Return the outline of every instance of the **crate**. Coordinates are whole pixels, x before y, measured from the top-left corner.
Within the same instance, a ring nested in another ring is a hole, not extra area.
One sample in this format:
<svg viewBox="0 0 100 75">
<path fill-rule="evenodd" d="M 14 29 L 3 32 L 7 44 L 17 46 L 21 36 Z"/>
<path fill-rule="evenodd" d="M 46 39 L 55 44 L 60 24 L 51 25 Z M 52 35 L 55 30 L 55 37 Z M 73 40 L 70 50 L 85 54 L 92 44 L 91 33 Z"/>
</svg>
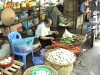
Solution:
<svg viewBox="0 0 100 75">
<path fill-rule="evenodd" d="M 12 66 L 5 68 L 6 69 L 0 68 L 0 69 L 3 73 L 3 75 L 22 75 L 22 66 L 25 64 L 16 60 L 14 60 L 14 64 L 12 64 Z"/>
</svg>

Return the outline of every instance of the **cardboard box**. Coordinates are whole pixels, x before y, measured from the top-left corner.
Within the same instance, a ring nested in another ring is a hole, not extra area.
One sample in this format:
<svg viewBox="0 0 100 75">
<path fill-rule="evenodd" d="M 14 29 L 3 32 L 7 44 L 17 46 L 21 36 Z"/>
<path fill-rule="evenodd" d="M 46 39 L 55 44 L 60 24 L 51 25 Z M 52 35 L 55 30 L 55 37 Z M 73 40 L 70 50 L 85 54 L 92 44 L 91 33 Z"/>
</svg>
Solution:
<svg viewBox="0 0 100 75">
<path fill-rule="evenodd" d="M 22 24 L 23 23 L 20 23 L 12 26 L 10 26 L 10 30 L 11 32 L 16 31 L 23 31 Z"/>
<path fill-rule="evenodd" d="M 5 28 L 1 28 L 3 36 L 7 36 L 10 32 L 10 28 L 8 27 L 3 27 Z"/>
<path fill-rule="evenodd" d="M 1 28 L 1 29 L 3 36 L 7 36 L 10 32 L 17 31 L 23 31 L 22 24 L 21 23 L 7 27 Z"/>
</svg>

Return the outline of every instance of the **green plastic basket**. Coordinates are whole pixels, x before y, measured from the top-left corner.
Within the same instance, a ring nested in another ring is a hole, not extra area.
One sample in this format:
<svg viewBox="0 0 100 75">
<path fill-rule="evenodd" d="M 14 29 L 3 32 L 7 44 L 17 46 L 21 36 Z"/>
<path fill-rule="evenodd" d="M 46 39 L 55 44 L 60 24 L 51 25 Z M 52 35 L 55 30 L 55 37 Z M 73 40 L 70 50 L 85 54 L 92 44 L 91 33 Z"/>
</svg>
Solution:
<svg viewBox="0 0 100 75">
<path fill-rule="evenodd" d="M 32 72 L 32 75 L 35 75 L 36 73 L 36 71 L 43 70 L 49 73 L 48 75 L 51 75 L 51 71 L 48 69 L 44 67 L 39 67 L 35 68 Z"/>
</svg>

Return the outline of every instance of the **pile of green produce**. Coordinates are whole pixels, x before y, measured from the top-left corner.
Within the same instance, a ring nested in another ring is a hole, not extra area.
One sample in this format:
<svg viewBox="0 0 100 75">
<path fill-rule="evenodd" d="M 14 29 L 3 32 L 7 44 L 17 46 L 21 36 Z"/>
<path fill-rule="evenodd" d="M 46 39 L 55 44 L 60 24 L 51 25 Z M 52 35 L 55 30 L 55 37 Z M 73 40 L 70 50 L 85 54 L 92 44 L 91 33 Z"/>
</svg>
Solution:
<svg viewBox="0 0 100 75">
<path fill-rule="evenodd" d="M 65 38 L 60 38 L 60 42 L 64 44 L 73 45 L 73 42 L 77 41 L 78 42 L 79 42 L 83 39 L 81 38 L 74 38 L 69 37 Z"/>
</svg>

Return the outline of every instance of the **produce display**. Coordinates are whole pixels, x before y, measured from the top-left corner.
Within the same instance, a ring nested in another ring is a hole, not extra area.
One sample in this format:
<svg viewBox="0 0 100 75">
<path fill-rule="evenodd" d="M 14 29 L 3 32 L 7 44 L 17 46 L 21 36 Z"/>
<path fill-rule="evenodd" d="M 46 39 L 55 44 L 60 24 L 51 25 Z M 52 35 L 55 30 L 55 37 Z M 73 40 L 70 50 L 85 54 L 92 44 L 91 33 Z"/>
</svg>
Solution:
<svg viewBox="0 0 100 75">
<path fill-rule="evenodd" d="M 47 68 L 43 67 L 39 67 L 34 69 L 33 68 L 32 75 L 51 75 L 51 71 Z"/>
<path fill-rule="evenodd" d="M 5 56 L 1 58 L 0 59 L 0 65 L 2 68 L 6 68 L 11 66 L 13 64 L 14 60 L 15 59 L 11 56 Z"/>
<path fill-rule="evenodd" d="M 67 44 L 60 43 L 55 41 L 52 41 L 52 46 L 53 48 L 57 48 L 57 47 L 66 49 L 71 51 L 75 54 L 77 54 L 81 51 L 81 47 L 79 46 L 72 46 L 74 45 L 71 46 Z"/>
<path fill-rule="evenodd" d="M 0 60 L 0 64 L 7 64 L 11 62 L 13 60 L 11 59 L 13 58 L 10 57 L 6 58 L 2 60 Z"/>
<path fill-rule="evenodd" d="M 60 42 L 65 44 L 72 45 L 72 42 L 75 40 L 73 38 L 69 37 L 65 38 L 60 38 Z"/>
<path fill-rule="evenodd" d="M 34 75 L 49 75 L 49 72 L 47 72 L 44 70 L 40 70 L 35 72 L 37 73 Z"/>
<path fill-rule="evenodd" d="M 72 38 L 74 37 L 70 38 L 72 37 L 68 37 L 66 38 L 60 38 L 60 42 L 64 44 L 73 45 L 80 45 L 82 40 L 83 40 L 83 39 L 79 37 L 77 38 Z"/>
<path fill-rule="evenodd" d="M 74 53 L 62 48 L 59 48 L 55 50 L 50 51 L 52 50 L 47 51 L 47 53 L 45 55 L 46 59 L 51 62 L 57 64 L 61 65 L 64 64 L 62 65 L 72 64 L 76 59 L 76 57 Z"/>
<path fill-rule="evenodd" d="M 60 42 L 64 44 L 72 45 L 76 46 L 80 46 L 84 43 L 82 41 L 86 38 L 83 36 L 78 34 L 74 34 L 70 32 L 66 29 L 65 30 L 61 38 L 60 37 Z"/>
</svg>

